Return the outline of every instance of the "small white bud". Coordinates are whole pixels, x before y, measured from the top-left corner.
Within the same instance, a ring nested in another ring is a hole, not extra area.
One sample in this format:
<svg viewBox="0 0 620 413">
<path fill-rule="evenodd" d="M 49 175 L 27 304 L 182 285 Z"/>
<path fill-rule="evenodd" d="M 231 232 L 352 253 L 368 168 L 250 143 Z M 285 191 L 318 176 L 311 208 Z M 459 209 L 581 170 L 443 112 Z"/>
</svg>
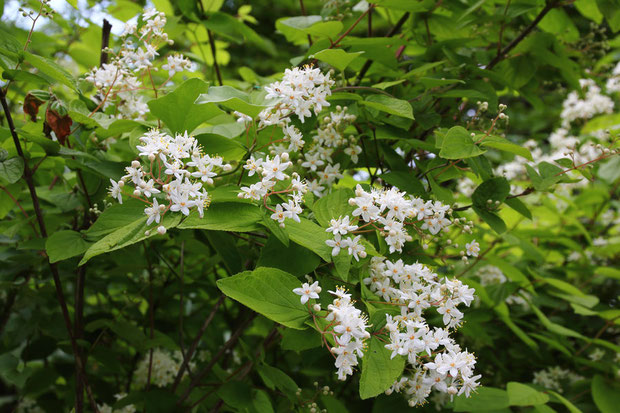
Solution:
<svg viewBox="0 0 620 413">
<path fill-rule="evenodd" d="M 133 195 L 136 196 L 140 196 L 141 194 L 140 190 L 137 189 L 133 191 Z"/>
<path fill-rule="evenodd" d="M 321 307 L 320 304 L 314 304 L 313 309 L 316 313 L 317 312 L 321 311 Z"/>
<path fill-rule="evenodd" d="M 163 225 L 161 225 L 157 228 L 157 232 L 161 235 L 164 235 L 165 234 L 167 230 L 166 229 Z"/>
<path fill-rule="evenodd" d="M 232 170 L 232 166 L 229 164 L 224 164 L 222 168 L 223 170 L 223 171 L 227 172 Z"/>
<path fill-rule="evenodd" d="M 131 166 L 134 168 L 139 168 L 140 166 L 140 162 L 136 160 L 134 160 L 133 162 L 132 160 Z"/>
<path fill-rule="evenodd" d="M 362 251 L 358 254 L 362 259 L 367 257 L 367 253 L 364 251 Z"/>
</svg>

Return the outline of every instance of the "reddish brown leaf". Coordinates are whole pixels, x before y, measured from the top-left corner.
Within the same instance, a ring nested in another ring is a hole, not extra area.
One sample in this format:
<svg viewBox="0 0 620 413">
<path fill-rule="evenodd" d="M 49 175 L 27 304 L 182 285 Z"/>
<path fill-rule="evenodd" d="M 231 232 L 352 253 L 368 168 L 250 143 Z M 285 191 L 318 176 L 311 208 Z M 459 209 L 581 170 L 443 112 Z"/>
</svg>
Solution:
<svg viewBox="0 0 620 413">
<path fill-rule="evenodd" d="M 61 116 L 57 112 L 52 109 L 48 108 L 46 114 L 46 119 L 45 124 L 50 130 L 54 132 L 60 144 L 64 146 L 65 139 L 71 132 L 71 126 L 73 122 L 69 115 Z"/>
<path fill-rule="evenodd" d="M 46 102 L 38 98 L 29 92 L 24 99 L 23 109 L 24 113 L 29 115 L 31 121 L 36 122 L 39 109 L 40 106 Z"/>
</svg>

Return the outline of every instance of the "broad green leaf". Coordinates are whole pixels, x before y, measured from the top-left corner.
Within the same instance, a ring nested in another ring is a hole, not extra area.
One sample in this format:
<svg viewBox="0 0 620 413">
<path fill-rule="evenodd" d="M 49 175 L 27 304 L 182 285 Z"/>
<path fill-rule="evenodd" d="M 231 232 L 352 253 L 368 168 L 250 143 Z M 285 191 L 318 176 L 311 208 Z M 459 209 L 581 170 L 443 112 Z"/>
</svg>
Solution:
<svg viewBox="0 0 620 413">
<path fill-rule="evenodd" d="M 273 57 L 277 54 L 277 50 L 271 41 L 255 32 L 252 28 L 240 21 L 230 14 L 216 11 L 209 14 L 208 19 L 202 21 L 202 24 L 208 29 L 218 34 L 223 36 L 227 39 L 239 44 L 248 43 L 256 46 Z"/>
<path fill-rule="evenodd" d="M 592 397 L 596 405 L 601 413 L 612 413 L 617 412 L 620 405 L 620 387 L 616 383 L 610 382 L 597 373 L 592 380 L 591 391 L 592 389 Z"/>
<path fill-rule="evenodd" d="M 214 87 L 210 87 L 207 93 L 201 92 L 200 96 L 196 99 L 196 103 L 199 105 L 214 103 L 220 104 L 229 109 L 243 113 L 253 118 L 257 116 L 266 106 L 261 103 L 263 102 L 253 101 L 253 96 L 247 94 L 229 86 L 216 86 Z"/>
<path fill-rule="evenodd" d="M 298 387 L 294 380 L 288 375 L 280 369 L 264 364 L 262 364 L 257 367 L 258 372 L 266 386 L 271 390 L 278 389 L 290 398 L 294 400 Z M 316 331 L 315 334 L 319 334 Z"/>
<path fill-rule="evenodd" d="M 178 228 L 183 229 L 196 229 L 245 232 L 253 231 L 259 229 L 258 223 L 262 220 L 262 215 L 258 207 L 249 203 L 220 202 L 212 203 L 204 212 L 203 218 L 200 218 L 197 212 L 193 211 L 186 219 L 182 221 Z"/>
<path fill-rule="evenodd" d="M 531 220 L 532 216 L 531 212 L 527 207 L 520 199 L 516 198 L 509 198 L 504 200 L 504 203 L 514 210 L 518 212 L 525 217 Z"/>
<path fill-rule="evenodd" d="M 324 261 L 328 262 L 332 261 L 331 248 L 325 244 L 326 240 L 330 239 L 329 235 L 324 229 L 313 222 L 303 218 L 301 218 L 300 223 L 291 220 L 287 220 L 285 229 L 288 233 L 291 240 L 302 246 L 306 247 L 321 257 Z"/>
<path fill-rule="evenodd" d="M 20 180 L 23 174 L 24 170 L 24 163 L 22 157 L 16 157 L 7 159 L 0 162 L 0 180 L 4 181 L 10 184 L 15 183 Z"/>
<path fill-rule="evenodd" d="M 556 397 L 567 409 L 570 413 L 581 413 L 583 412 L 562 395 L 552 390 L 547 390 L 548 393 Z"/>
<path fill-rule="evenodd" d="M 426 194 L 425 188 L 420 180 L 412 173 L 401 171 L 393 171 L 380 175 L 380 178 L 391 185 L 398 188 L 399 190 L 404 191 L 411 195 L 422 196 Z"/>
<path fill-rule="evenodd" d="M 364 52 L 348 53 L 341 49 L 326 49 L 321 51 L 314 54 L 315 58 L 324 62 L 334 67 L 340 71 L 344 71 L 349 64 Z"/>
<path fill-rule="evenodd" d="M 380 111 L 390 114 L 414 120 L 412 108 L 409 102 L 380 94 L 375 94 L 367 97 L 364 101 L 358 103 Z"/>
<path fill-rule="evenodd" d="M 203 152 L 212 155 L 218 155 L 228 161 L 233 160 L 241 160 L 247 151 L 241 144 L 234 140 L 223 136 L 211 133 L 197 134 L 195 137 L 198 142 L 202 146 Z"/>
<path fill-rule="evenodd" d="M 489 200 L 494 207 L 496 201 L 503 202 L 510 192 L 510 184 L 504 177 L 497 177 L 486 180 L 477 187 L 472 196 L 473 205 L 483 209 L 489 209 Z"/>
<path fill-rule="evenodd" d="M 616 130 L 620 128 L 620 114 L 616 113 L 617 114 L 606 114 L 597 116 L 591 119 L 585 123 L 581 130 L 581 134 L 587 134 L 605 129 Z"/>
<path fill-rule="evenodd" d="M 301 304 L 299 295 L 293 293 L 293 289 L 301 286 L 302 282 L 289 273 L 274 268 L 260 267 L 253 271 L 248 271 L 226 278 L 217 281 L 217 286 L 224 294 L 270 319 L 285 326 L 296 329 L 306 329 L 305 322 L 309 317 L 307 308 Z"/>
<path fill-rule="evenodd" d="M 508 382 L 507 386 L 507 390 L 510 406 L 530 406 L 548 403 L 549 398 L 546 394 L 536 390 L 528 385 L 516 382 Z"/>
<path fill-rule="evenodd" d="M 454 399 L 454 412 L 469 412 L 490 411 L 504 409 L 510 406 L 508 392 L 497 388 L 489 387 L 481 387 L 467 399 L 464 395 L 459 396 Z"/>
<path fill-rule="evenodd" d="M 577 9 L 583 16 L 588 18 L 592 20 L 598 24 L 601 24 L 603 17 L 595 1 L 589 0 L 577 0 L 574 4 Z"/>
<path fill-rule="evenodd" d="M 47 58 L 36 55 L 29 52 L 25 52 L 25 60 L 38 70 L 43 74 L 55 81 L 65 85 L 77 92 L 80 92 L 75 78 L 70 73 L 53 61 Z"/>
<path fill-rule="evenodd" d="M 343 30 L 343 24 L 339 21 L 323 21 L 322 16 L 313 15 L 308 16 L 300 16 L 278 19 L 276 22 L 276 29 L 282 33 L 290 42 L 297 44 L 304 44 L 308 42 L 307 37 L 309 35 L 321 38 L 325 38 L 335 40 L 336 36 Z"/>
<path fill-rule="evenodd" d="M 460 126 L 457 126 L 450 128 L 444 137 L 441 149 L 439 156 L 445 159 L 462 159 L 474 157 L 486 152 L 474 143 L 470 132 L 469 132 L 464 128 Z"/>
<path fill-rule="evenodd" d="M 369 349 L 365 352 L 362 362 L 362 367 L 359 388 L 359 394 L 362 399 L 366 399 L 377 396 L 387 390 L 402 373 L 405 365 L 405 359 L 398 355 L 391 359 L 391 351 L 385 348 L 384 342 L 373 336 L 370 339 Z"/>
<path fill-rule="evenodd" d="M 320 333 L 312 329 L 301 330 L 289 329 L 285 329 L 282 333 L 282 337 L 281 348 L 285 350 L 292 350 L 298 352 L 321 346 L 322 343 Z"/>
<path fill-rule="evenodd" d="M 507 152 L 509 152 L 522 157 L 530 161 L 534 161 L 530 152 L 526 147 L 515 144 L 499 136 L 493 135 L 491 136 L 487 136 L 481 143 L 482 146 L 490 147 L 496 149 Z"/>
<path fill-rule="evenodd" d="M 272 267 L 281 269 L 297 276 L 302 276 L 312 273 L 318 266 L 321 262 L 320 257 L 310 250 L 294 242 L 290 242 L 288 247 L 274 237 L 270 237 L 260 251 L 260 256 L 256 265 L 258 267 Z"/>
<path fill-rule="evenodd" d="M 242 271 L 242 257 L 236 245 L 235 238 L 229 234 L 223 231 L 206 231 L 205 235 L 211 245 L 217 252 L 223 261 L 230 274 L 234 274 Z"/>
<path fill-rule="evenodd" d="M 48 237 L 46 241 L 46 252 L 51 263 L 60 261 L 80 255 L 86 251 L 92 244 L 86 241 L 83 235 L 78 232 L 69 230 L 55 232 Z"/>
<path fill-rule="evenodd" d="M 348 215 L 352 218 L 350 215 L 354 209 L 348 202 L 349 199 L 355 197 L 353 190 L 346 188 L 348 189 L 338 189 L 334 190 L 329 194 L 321 198 L 314 203 L 312 209 L 315 216 L 320 225 L 326 228 L 330 226 L 330 220 L 333 219 L 343 218 Z"/>
<path fill-rule="evenodd" d="M 483 219 L 493 230 L 499 234 L 501 234 L 505 232 L 507 228 L 505 222 L 496 213 L 480 208 L 476 206 L 473 206 L 473 210 L 477 213 L 479 217 Z"/>
<path fill-rule="evenodd" d="M 146 224 L 146 217 L 142 217 L 128 225 L 120 228 L 112 232 L 93 244 L 85 253 L 79 265 L 83 265 L 91 259 L 96 256 L 118 250 L 159 234 L 152 225 L 150 228 Z M 175 214 L 169 213 L 161 220 L 161 225 L 168 229 L 176 227 L 181 219 L 179 212 Z M 147 229 L 149 231 L 147 236 Z"/>
<path fill-rule="evenodd" d="M 215 105 L 201 105 L 193 103 L 201 93 L 206 93 L 209 88 L 207 83 L 197 78 L 191 78 L 180 85 L 173 91 L 157 99 L 149 100 L 148 105 L 152 113 L 159 119 L 170 129 L 172 133 L 178 133 L 182 134 L 186 131 L 190 133 L 204 122 L 222 113 Z"/>
</svg>

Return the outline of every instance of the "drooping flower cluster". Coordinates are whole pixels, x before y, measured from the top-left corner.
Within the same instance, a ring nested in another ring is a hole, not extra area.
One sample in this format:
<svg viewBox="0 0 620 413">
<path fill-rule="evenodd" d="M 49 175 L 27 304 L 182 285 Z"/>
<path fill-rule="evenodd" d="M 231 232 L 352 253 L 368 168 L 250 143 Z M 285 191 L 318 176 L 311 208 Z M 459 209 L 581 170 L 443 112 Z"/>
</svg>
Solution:
<svg viewBox="0 0 620 413">
<path fill-rule="evenodd" d="M 273 188 L 281 181 L 289 180 L 290 176 L 284 172 L 292 165 L 287 152 L 274 156 L 271 160 L 268 155 L 264 158 L 254 158 L 253 156 L 248 159 L 243 167 L 248 171 L 249 177 L 255 174 L 263 176 L 261 180 L 247 187 L 241 187 L 241 192 L 237 195 L 241 198 L 256 200 L 262 200 L 266 208 L 272 212 L 271 219 L 277 221 L 284 228 L 286 218 L 300 222 L 299 214 L 302 214 L 302 197 L 307 191 L 307 186 L 305 182 L 301 180 L 298 174 L 294 173 L 287 188 L 276 192 Z M 274 209 L 267 205 L 267 199 L 272 195 L 284 195 L 288 196 L 287 202 L 277 204 Z"/>
<path fill-rule="evenodd" d="M 148 107 L 139 91 L 145 88 L 141 80 L 147 72 L 152 83 L 151 71 L 155 71 L 154 60 L 160 54 L 156 51 L 162 46 L 173 42 L 163 30 L 167 20 L 164 14 L 152 8 L 144 11 L 139 29 L 137 24 L 127 23 L 121 36 L 123 41 L 118 52 L 107 50 L 111 56 L 111 61 L 99 67 L 95 67 L 86 75 L 86 80 L 94 85 L 98 92 L 96 99 L 105 110 L 113 102 L 116 106 L 116 116 L 127 118 L 143 118 L 148 111 Z M 175 54 L 167 57 L 167 63 L 160 67 L 170 74 L 164 84 L 177 72 L 193 70 L 193 65 L 188 59 L 179 54 Z M 155 84 L 151 84 L 148 88 L 157 89 Z"/>
<path fill-rule="evenodd" d="M 232 166 L 224 163 L 222 157 L 205 155 L 197 140 L 186 132 L 182 135 L 177 133 L 174 137 L 158 130 L 153 129 L 140 138 L 141 144 L 136 147 L 141 157 L 147 158 L 149 167 L 145 168 L 138 160 L 133 161 L 131 165 L 124 169 L 128 173 L 117 182 L 111 180 L 112 186 L 109 190 L 110 195 L 121 203 L 125 183 L 131 183 L 135 188 L 130 196 L 142 200 L 151 206 L 144 209 L 147 216 L 147 225 L 160 222 L 163 216 L 167 211 L 180 212 L 187 216 L 191 209 L 196 209 L 201 217 L 210 200 L 207 191 L 203 188 L 204 184 L 213 184 L 213 179 L 219 171 L 230 171 Z M 163 192 L 167 203 L 160 204 L 156 195 Z M 163 231 L 161 226 L 158 231 Z"/>
<path fill-rule="evenodd" d="M 612 71 L 612 75 L 608 79 L 606 83 L 606 89 L 608 93 L 611 93 L 620 92 L 620 62 L 618 62 Z"/>
<path fill-rule="evenodd" d="M 328 345 L 325 339 L 325 334 L 331 334 L 336 344 L 329 351 L 334 355 L 338 379 L 344 381 L 348 376 L 353 374 L 353 368 L 358 365 L 358 358 L 363 357 L 367 339 L 370 338 L 370 333 L 366 331 L 369 326 L 367 316 L 354 306 L 354 302 L 343 287 L 339 287 L 334 291 L 328 292 L 336 297 L 328 307 L 328 312 L 326 319 L 330 324 L 322 331 L 324 344 Z M 309 299 L 318 299 L 321 288 L 316 281 L 312 284 L 304 283 L 302 287 L 294 289 L 293 292 L 301 296 L 301 303 L 306 304 Z M 320 306 L 316 304 L 312 307 L 315 312 L 320 311 Z M 314 318 L 315 313 L 310 312 Z"/>
<path fill-rule="evenodd" d="M 614 103 L 612 99 L 607 96 L 602 94 L 601 88 L 591 79 L 580 79 L 579 83 L 586 97 L 582 99 L 577 91 L 571 91 L 563 103 L 563 109 L 561 115 L 563 127 L 568 128 L 573 121 L 577 119 L 591 119 L 595 114 L 607 113 L 611 113 L 614 107 Z"/>
<path fill-rule="evenodd" d="M 160 387 L 164 387 L 173 383 L 175 378 L 178 373 L 183 361 L 183 357 L 180 351 L 170 352 L 158 348 L 153 350 L 151 372 L 151 384 Z M 135 372 L 135 378 L 136 384 L 140 387 L 144 387 L 148 381 L 149 359 L 148 352 L 143 359 L 139 363 Z M 194 364 L 191 362 L 187 365 L 190 369 L 194 368 Z"/>
<path fill-rule="evenodd" d="M 283 78 L 280 82 L 275 82 L 264 88 L 267 92 L 266 99 L 276 99 L 277 101 L 274 105 L 262 111 L 259 115 L 259 125 L 263 126 L 281 124 L 286 135 L 286 127 L 290 122 L 290 115 L 294 113 L 303 124 L 306 117 L 319 114 L 323 107 L 331 106 L 326 99 L 331 93 L 331 87 L 334 83 L 328 74 L 323 74 L 320 69 L 309 66 L 301 68 L 286 69 Z"/>
<path fill-rule="evenodd" d="M 478 385 L 477 381 L 481 376 L 473 376 L 475 357 L 470 353 L 461 349 L 450 336 L 450 330 L 460 325 L 464 314 L 456 307 L 461 304 L 470 305 L 474 298 L 474 291 L 456 279 L 440 278 L 426 266 L 420 263 L 406 264 L 401 260 L 395 262 L 387 260 L 383 257 L 372 257 L 370 267 L 370 277 L 363 280 L 371 290 L 384 300 L 400 306 L 401 314 L 394 316 L 387 314 L 385 328 L 389 333 L 389 342 L 385 347 L 392 351 L 391 358 L 399 356 L 405 357 L 414 370 L 413 376 L 405 376 L 396 381 L 388 393 L 404 391 L 411 405 L 422 404 L 430 394 L 432 389 L 452 395 L 464 393 L 468 396 Z M 445 328 L 433 327 L 429 326 L 425 318 L 425 310 L 433 308 L 441 315 Z"/>
<path fill-rule="evenodd" d="M 558 366 L 554 366 L 534 373 L 534 378 L 532 382 L 551 390 L 557 391 L 558 393 L 562 393 L 566 384 L 572 385 L 572 384 L 584 379 L 584 377 L 578 374 Z"/>
<path fill-rule="evenodd" d="M 349 199 L 349 204 L 355 207 L 351 214 L 360 222 L 366 222 L 362 225 L 348 225 L 353 222 L 348 216 L 333 221 L 331 227 L 326 230 L 333 233 L 334 239 L 326 241 L 327 245 L 332 247 L 332 255 L 337 256 L 341 249 L 347 249 L 357 260 L 357 255 L 364 250 L 363 246 L 359 245 L 360 237 L 343 239 L 342 236 L 368 226 L 372 227 L 380 231 L 389 247 L 390 253 L 401 252 L 405 243 L 414 240 L 405 227 L 409 225 L 415 231 L 422 234 L 425 230 L 435 235 L 453 223 L 449 218 L 451 211 L 450 207 L 438 201 L 425 201 L 421 198 L 408 196 L 394 187 L 390 189 L 379 189 L 371 188 L 370 192 L 366 191 L 358 184 L 355 193 L 356 197 Z"/>
</svg>

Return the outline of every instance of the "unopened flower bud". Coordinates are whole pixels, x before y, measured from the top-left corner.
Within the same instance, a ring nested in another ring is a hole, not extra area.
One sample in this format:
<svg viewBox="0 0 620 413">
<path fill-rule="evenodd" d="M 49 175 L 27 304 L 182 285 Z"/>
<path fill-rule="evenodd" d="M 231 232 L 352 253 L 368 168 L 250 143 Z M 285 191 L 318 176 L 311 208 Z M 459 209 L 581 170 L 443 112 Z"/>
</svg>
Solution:
<svg viewBox="0 0 620 413">
<path fill-rule="evenodd" d="M 157 232 L 161 235 L 164 235 L 165 234 L 167 230 L 166 229 L 163 225 L 161 225 L 157 228 Z"/>
<path fill-rule="evenodd" d="M 134 160 L 133 162 L 132 160 L 131 166 L 134 168 L 139 168 L 140 166 L 140 162 L 136 160 Z"/>
<path fill-rule="evenodd" d="M 316 313 L 317 312 L 321 311 L 321 307 L 320 304 L 315 304 L 313 305 L 313 309 Z"/>
</svg>

